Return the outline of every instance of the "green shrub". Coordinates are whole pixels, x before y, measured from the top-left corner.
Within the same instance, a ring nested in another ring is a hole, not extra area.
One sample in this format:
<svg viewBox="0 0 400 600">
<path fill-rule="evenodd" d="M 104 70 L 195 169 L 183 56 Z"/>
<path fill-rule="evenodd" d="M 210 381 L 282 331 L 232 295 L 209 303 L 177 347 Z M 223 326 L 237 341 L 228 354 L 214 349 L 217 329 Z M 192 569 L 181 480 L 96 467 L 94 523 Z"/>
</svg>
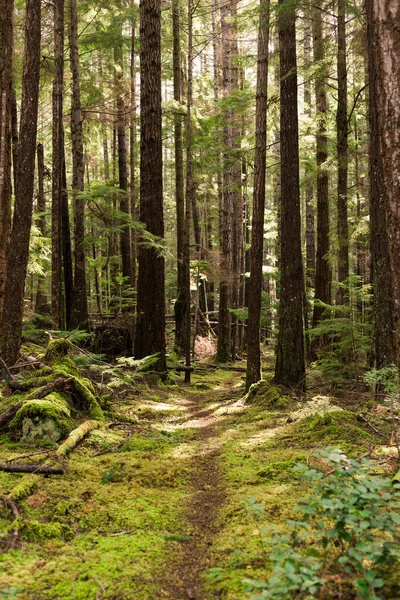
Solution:
<svg viewBox="0 0 400 600">
<path fill-rule="evenodd" d="M 263 505 L 257 503 L 254 498 L 247 501 L 247 510 L 260 524 L 259 529 L 262 546 L 271 563 L 272 573 L 267 581 L 244 580 L 252 600 L 273 599 L 299 599 L 343 597 L 366 600 L 376 600 L 380 598 L 378 594 L 384 583 L 381 574 L 399 559 L 400 553 L 397 536 L 400 520 L 399 511 L 400 507 L 395 488 L 388 479 L 371 474 L 372 464 L 365 460 L 359 461 L 347 458 L 340 450 L 329 448 L 317 454 L 323 470 L 319 470 L 303 465 L 297 465 L 294 470 L 310 482 L 314 490 L 309 497 L 302 499 L 295 509 L 301 517 L 298 521 L 291 520 L 286 523 L 289 534 L 263 526 Z"/>
</svg>

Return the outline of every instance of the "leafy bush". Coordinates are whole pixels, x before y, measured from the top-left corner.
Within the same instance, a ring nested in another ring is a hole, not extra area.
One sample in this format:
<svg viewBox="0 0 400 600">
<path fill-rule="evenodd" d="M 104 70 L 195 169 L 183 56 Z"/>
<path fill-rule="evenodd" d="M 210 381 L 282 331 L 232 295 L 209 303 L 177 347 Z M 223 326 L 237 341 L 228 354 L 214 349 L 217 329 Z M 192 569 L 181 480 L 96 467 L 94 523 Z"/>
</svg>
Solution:
<svg viewBox="0 0 400 600">
<path fill-rule="evenodd" d="M 298 464 L 295 468 L 315 489 L 309 497 L 301 499 L 295 509 L 300 515 L 300 519 L 287 521 L 287 527 L 292 533 L 283 536 L 281 531 L 263 526 L 265 508 L 253 498 L 247 501 L 247 511 L 259 522 L 260 542 L 271 564 L 272 573 L 268 581 L 244 580 L 253 600 L 272 599 L 288 599 L 307 600 L 311 598 L 325 599 L 338 597 L 371 600 L 379 600 L 378 591 L 385 584 L 380 574 L 400 557 L 397 534 L 400 521 L 399 510 L 400 506 L 395 489 L 386 478 L 370 474 L 372 467 L 370 461 L 349 459 L 339 450 L 329 448 L 318 453 L 318 459 L 323 471 Z"/>
</svg>

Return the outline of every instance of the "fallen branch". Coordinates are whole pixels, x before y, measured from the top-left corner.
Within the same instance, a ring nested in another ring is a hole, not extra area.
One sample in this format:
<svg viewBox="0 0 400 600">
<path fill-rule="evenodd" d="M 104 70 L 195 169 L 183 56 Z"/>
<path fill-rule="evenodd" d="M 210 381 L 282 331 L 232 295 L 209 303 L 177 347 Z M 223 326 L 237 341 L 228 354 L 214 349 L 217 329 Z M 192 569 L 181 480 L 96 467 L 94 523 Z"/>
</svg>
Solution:
<svg viewBox="0 0 400 600">
<path fill-rule="evenodd" d="M 194 367 L 192 366 L 174 365 L 172 366 L 167 366 L 167 370 L 171 370 L 179 372 L 188 372 L 186 371 L 192 372 L 194 371 Z"/>
<path fill-rule="evenodd" d="M 53 467 L 46 465 L 41 465 L 18 463 L 11 464 L 5 463 L 0 463 L 0 471 L 8 472 L 23 473 L 30 473 L 47 475 L 54 474 L 64 474 L 64 469 L 57 467 Z"/>
<path fill-rule="evenodd" d="M 99 421 L 91 420 L 83 422 L 78 428 L 72 430 L 68 437 L 59 447 L 56 452 L 56 456 L 66 456 L 77 444 L 86 435 L 91 431 L 100 427 Z"/>
<path fill-rule="evenodd" d="M 373 431 L 378 435 L 385 438 L 387 437 L 386 434 L 381 431 L 377 428 L 360 413 L 358 416 L 358 418 L 364 422 L 369 426 L 370 426 Z"/>
<path fill-rule="evenodd" d="M 17 519 L 20 515 L 20 513 L 17 504 L 10 498 L 6 496 L 1 496 L 1 500 L 2 499 L 6 507 L 10 509 L 15 519 Z M 19 530 L 15 527 L 11 533 L 11 537 L 9 545 L 9 549 L 15 549 L 18 540 L 19 534 Z"/>
<path fill-rule="evenodd" d="M 15 415 L 22 406 L 22 401 L 20 401 L 8 409 L 0 415 L 0 427 L 1 427 L 8 423 Z"/>
</svg>

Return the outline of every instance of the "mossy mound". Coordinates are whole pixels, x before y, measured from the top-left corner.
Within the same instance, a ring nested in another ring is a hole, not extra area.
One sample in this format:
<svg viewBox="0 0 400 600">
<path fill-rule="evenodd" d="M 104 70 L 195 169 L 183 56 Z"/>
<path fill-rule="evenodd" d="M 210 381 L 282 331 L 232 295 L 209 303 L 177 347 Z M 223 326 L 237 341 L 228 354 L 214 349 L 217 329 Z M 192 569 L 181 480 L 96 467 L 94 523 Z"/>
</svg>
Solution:
<svg viewBox="0 0 400 600">
<path fill-rule="evenodd" d="M 256 405 L 263 409 L 272 411 L 285 410 L 289 408 L 292 404 L 292 399 L 281 394 L 281 392 L 268 381 L 261 380 L 251 386 L 244 400 L 245 404 Z"/>
<path fill-rule="evenodd" d="M 75 423 L 71 417 L 71 411 L 69 406 L 63 395 L 54 392 L 41 399 L 34 399 L 26 401 L 13 419 L 10 424 L 10 429 L 13 434 L 28 442 L 45 439 L 56 442 L 69 434 L 75 428 Z"/>
<path fill-rule="evenodd" d="M 346 410 L 338 410 L 333 412 L 328 412 L 324 414 L 316 414 L 302 418 L 295 422 L 284 434 L 283 438 L 279 442 L 292 447 L 303 448 L 337 444 L 346 451 L 352 449 L 356 446 L 358 450 L 367 449 L 371 442 L 372 437 L 370 433 L 360 428 L 355 414 Z"/>
</svg>

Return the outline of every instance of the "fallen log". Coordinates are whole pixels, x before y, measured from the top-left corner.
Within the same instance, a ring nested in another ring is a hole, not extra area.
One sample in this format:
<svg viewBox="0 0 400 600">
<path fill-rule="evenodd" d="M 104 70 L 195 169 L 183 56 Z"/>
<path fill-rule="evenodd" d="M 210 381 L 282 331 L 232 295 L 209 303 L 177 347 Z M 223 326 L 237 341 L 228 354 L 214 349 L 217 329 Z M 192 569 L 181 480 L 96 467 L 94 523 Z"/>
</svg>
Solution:
<svg viewBox="0 0 400 600">
<path fill-rule="evenodd" d="M 10 464 L 6 463 L 0 463 L 0 471 L 8 472 L 23 473 L 30 473 L 48 475 L 53 474 L 55 475 L 64 474 L 64 469 L 60 467 L 52 467 L 47 465 L 43 465 L 19 463 Z"/>
<path fill-rule="evenodd" d="M 77 428 L 72 431 L 71 432 L 68 437 L 59 447 L 55 453 L 59 456 L 66 456 L 77 444 L 86 435 L 91 431 L 100 427 L 99 421 L 90 420 L 84 422 Z"/>
<path fill-rule="evenodd" d="M 10 498 L 6 496 L 0 496 L 6 507 L 10 508 L 15 520 L 20 516 L 20 513 L 17 504 Z M 19 531 L 16 526 L 11 533 L 11 537 L 9 545 L 9 549 L 13 550 L 16 546 L 19 536 Z"/>
<path fill-rule="evenodd" d="M 22 400 L 9 408 L 4 412 L 0 415 L 0 427 L 1 427 L 8 423 L 15 415 L 22 406 Z"/>
<path fill-rule="evenodd" d="M 192 372 L 194 371 L 194 367 L 192 366 L 174 365 L 172 366 L 167 366 L 167 370 L 173 370 L 179 372 L 188 372 L 186 371 Z"/>
<path fill-rule="evenodd" d="M 24 397 L 25 402 L 31 399 L 42 399 L 51 394 L 51 392 L 57 391 L 58 392 L 64 392 L 68 391 L 68 384 L 71 384 L 72 378 L 58 377 L 57 378 L 39 388 L 34 390 L 29 394 Z"/>
</svg>

